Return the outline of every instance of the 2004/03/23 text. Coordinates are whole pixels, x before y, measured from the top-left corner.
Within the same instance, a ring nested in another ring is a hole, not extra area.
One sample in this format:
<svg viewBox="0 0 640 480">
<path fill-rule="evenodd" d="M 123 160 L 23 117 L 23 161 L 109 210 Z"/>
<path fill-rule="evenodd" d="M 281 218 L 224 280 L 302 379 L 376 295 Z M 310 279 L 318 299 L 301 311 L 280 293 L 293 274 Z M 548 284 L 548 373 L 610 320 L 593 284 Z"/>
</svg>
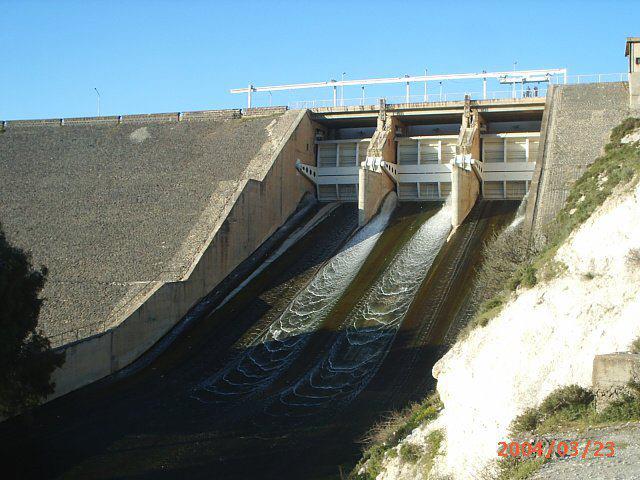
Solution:
<svg viewBox="0 0 640 480">
<path fill-rule="evenodd" d="M 498 442 L 498 457 L 533 457 L 533 456 L 550 458 L 554 455 L 561 457 L 579 457 L 583 459 L 594 457 L 598 458 L 611 457 L 615 457 L 615 442 L 610 441 L 604 442 L 588 440 L 584 446 L 580 446 L 580 443 L 576 441 L 560 441 L 552 440 L 548 446 L 542 444 L 542 442 L 533 443 L 529 442 Z"/>
</svg>

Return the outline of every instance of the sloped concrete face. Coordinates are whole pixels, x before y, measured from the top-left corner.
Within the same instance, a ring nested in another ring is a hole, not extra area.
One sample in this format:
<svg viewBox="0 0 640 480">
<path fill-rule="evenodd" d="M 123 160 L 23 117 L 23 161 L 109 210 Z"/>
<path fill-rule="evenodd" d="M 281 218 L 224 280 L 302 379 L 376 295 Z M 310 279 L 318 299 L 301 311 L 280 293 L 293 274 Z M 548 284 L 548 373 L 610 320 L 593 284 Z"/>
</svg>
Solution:
<svg viewBox="0 0 640 480">
<path fill-rule="evenodd" d="M 554 86 L 548 94 L 546 107 L 542 126 L 539 156 L 530 189 L 531 193 L 527 207 L 525 225 L 535 231 L 551 221 L 563 206 L 569 193 L 572 184 L 583 174 L 586 169 L 599 155 L 608 141 L 611 129 L 629 115 L 629 104 L 628 83 L 602 83 L 600 84 L 568 85 Z"/>
<path fill-rule="evenodd" d="M 66 119 L 64 125 L 43 126 L 34 122 L 10 123 L 0 138 L 0 175 L 3 179 L 0 195 L 0 221 L 10 241 L 31 253 L 35 265 L 47 265 L 50 274 L 42 295 L 46 298 L 40 320 L 41 327 L 56 346 L 100 332 L 125 318 L 127 309 L 137 297 L 146 295 L 154 282 L 179 281 L 187 276 L 209 241 L 211 232 L 226 204 L 245 180 L 252 160 L 260 155 L 265 162 L 297 117 L 295 112 L 264 117 L 226 118 L 213 114 L 194 120 L 178 121 L 177 115 L 126 116 L 121 122 L 105 123 L 91 119 Z"/>
<path fill-rule="evenodd" d="M 194 134 L 198 142 L 190 144 L 183 138 L 169 150 L 158 144 L 139 158 L 112 158 L 122 174 L 109 174 L 104 193 L 96 198 L 95 209 L 89 201 L 82 215 L 95 219 L 96 229 L 91 229 L 67 208 L 63 195 L 91 195 L 74 183 L 100 178 L 100 167 L 111 160 L 112 149 L 103 147 L 91 166 L 94 176 L 82 169 L 64 169 L 55 179 L 30 171 L 25 165 L 41 162 L 44 168 L 65 167 L 59 159 L 44 156 L 47 148 L 35 149 L 32 157 L 8 156 L 6 151 L 27 152 L 44 141 L 38 135 L 55 139 L 67 134 L 65 148 L 82 167 L 83 149 L 74 150 L 74 132 L 15 131 L 15 138 L 0 137 L 0 158 L 3 168 L 25 171 L 2 195 L 20 190 L 18 179 L 42 183 L 62 198 L 55 205 L 61 217 L 67 215 L 76 220 L 67 242 L 91 233 L 95 238 L 122 230 L 124 238 L 113 245 L 114 255 L 105 262 L 100 254 L 95 256 L 95 268 L 89 262 L 77 286 L 81 288 L 95 284 L 95 288 L 86 288 L 86 302 L 73 296 L 73 291 L 66 290 L 57 295 L 69 297 L 65 306 L 82 321 L 99 318 L 109 321 L 87 323 L 87 337 L 64 345 L 68 361 L 52 375 L 57 387 L 53 398 L 106 376 L 131 363 L 162 337 L 197 303 L 283 224 L 307 192 L 313 195 L 314 187 L 296 171 L 296 160 L 313 165 L 313 124 L 305 111 L 293 111 L 274 117 L 248 118 L 221 127 L 231 135 L 223 144 L 228 156 L 221 159 L 208 154 L 209 142 L 216 142 L 218 135 Z M 37 208 L 30 197 L 44 193 L 27 191 L 22 201 L 2 201 L 3 217 L 9 217 L 9 234 L 23 241 L 19 245 L 31 251 L 39 249 L 36 258 L 67 260 L 69 272 L 79 260 L 71 254 L 67 256 L 47 250 L 48 241 L 54 238 L 30 232 L 39 243 L 26 244 L 17 227 L 25 208 Z M 158 125 L 135 125 L 129 131 L 112 133 L 114 144 L 127 141 L 133 151 L 159 135 Z M 90 295 L 129 282 L 135 286 L 135 292 L 115 295 L 104 308 L 111 316 L 87 309 L 93 300 L 99 305 L 105 298 Z M 119 205 L 126 199 L 136 199 L 136 185 L 152 183 L 156 190 L 151 198 L 145 198 L 144 209 Z M 172 136 L 172 127 L 204 132 L 213 127 L 198 123 L 193 125 L 168 124 L 164 136 Z M 104 131 L 96 136 L 84 130 L 81 143 L 88 149 L 103 142 Z M 67 284 L 55 278 L 47 284 L 54 291 L 64 290 Z M 36 215 L 27 221 L 41 222 L 43 228 L 55 220 Z M 127 185 L 131 185 L 132 195 L 119 200 L 117 194 Z M 178 236 L 172 250 L 163 241 L 166 235 Z M 166 163 L 178 165 L 168 173 L 159 167 Z M 140 230 L 147 242 L 140 244 L 140 238 L 128 239 Z M 156 222 L 161 230 L 145 229 L 149 222 Z M 150 262 L 146 255 L 161 258 L 161 265 Z M 105 209 L 115 211 L 112 216 L 100 214 Z M 145 274 L 139 269 L 148 264 L 151 270 Z M 52 273 L 58 262 L 52 261 L 48 263 Z M 49 322 L 56 321 L 55 305 Z M 167 195 L 167 202 L 152 202 Z M 256 132 L 243 140 L 242 133 Z M 126 268 L 121 276 L 117 268 Z"/>
</svg>

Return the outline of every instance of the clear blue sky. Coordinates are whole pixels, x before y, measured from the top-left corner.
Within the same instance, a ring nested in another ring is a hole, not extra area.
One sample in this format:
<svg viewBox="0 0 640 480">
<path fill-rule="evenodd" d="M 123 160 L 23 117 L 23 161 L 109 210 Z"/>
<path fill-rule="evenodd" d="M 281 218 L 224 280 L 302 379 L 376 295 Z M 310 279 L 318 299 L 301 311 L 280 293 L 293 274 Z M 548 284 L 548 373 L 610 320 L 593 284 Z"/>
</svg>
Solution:
<svg viewBox="0 0 640 480">
<path fill-rule="evenodd" d="M 568 68 L 571 73 L 625 72 L 624 37 L 640 34 L 636 1 L 520 1 L 506 2 L 445 0 L 416 2 L 384 1 L 207 1 L 56 1 L 0 0 L 0 119 L 40 118 L 96 115 L 96 86 L 101 94 L 101 111 L 103 115 L 244 107 L 245 97 L 228 94 L 229 88 L 246 86 L 250 82 L 258 85 L 329 80 L 347 72 L 347 79 L 421 74 L 427 66 L 431 73 L 455 73 L 512 69 L 514 59 L 520 68 Z M 329 92 L 305 91 L 300 98 L 326 97 Z M 274 95 L 273 104 L 282 103 L 287 99 Z M 344 96 L 358 96 L 357 87 Z M 257 100 L 264 105 L 268 96 Z"/>
</svg>

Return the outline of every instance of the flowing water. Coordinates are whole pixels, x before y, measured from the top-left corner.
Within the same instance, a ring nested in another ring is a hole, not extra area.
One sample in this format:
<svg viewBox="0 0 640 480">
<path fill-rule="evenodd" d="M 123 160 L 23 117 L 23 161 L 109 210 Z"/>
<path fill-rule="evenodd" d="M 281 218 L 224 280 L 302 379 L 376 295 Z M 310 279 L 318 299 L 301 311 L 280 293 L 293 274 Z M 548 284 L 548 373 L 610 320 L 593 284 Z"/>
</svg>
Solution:
<svg viewBox="0 0 640 480">
<path fill-rule="evenodd" d="M 245 400 L 262 391 L 290 365 L 310 338 L 309 334 L 317 329 L 331 308 L 338 300 L 354 278 L 365 261 L 387 224 L 396 204 L 395 197 L 389 197 L 385 202 L 379 215 L 356 233 L 339 252 L 324 265 L 309 284 L 297 295 L 281 316 L 253 341 L 251 345 L 238 358 L 222 371 L 202 381 L 193 392 L 194 397 L 205 403 L 216 403 Z"/>
<path fill-rule="evenodd" d="M 370 224 L 353 234 L 357 213 L 353 206 L 343 205 L 255 277 L 246 280 L 236 294 L 184 330 L 166 350 L 127 377 L 111 382 L 99 383 L 60 398 L 35 411 L 31 419 L 16 418 L 0 425 L 0 447 L 17 460 L 9 467 L 7 478 L 220 478 L 339 479 L 338 464 L 347 472 L 361 454 L 357 439 L 391 408 L 400 408 L 422 397 L 433 384 L 428 372 L 471 313 L 474 272 L 482 260 L 482 245 L 493 232 L 512 221 L 515 203 L 481 201 L 450 238 L 450 208 L 442 205 L 404 204 L 394 211 L 395 203 L 389 200 Z"/>
<path fill-rule="evenodd" d="M 278 402 L 270 409 L 270 413 L 291 416 L 306 416 L 316 414 L 318 409 L 328 408 L 340 402 L 348 402 L 361 392 L 375 373 L 388 351 L 418 288 L 421 284 L 451 229 L 451 208 L 448 204 L 424 223 L 397 254 L 384 272 L 366 293 L 348 316 L 344 327 L 327 353 L 310 371 L 278 396 Z"/>
<path fill-rule="evenodd" d="M 507 229 L 512 230 L 516 228 L 523 223 L 526 213 L 527 204 L 528 202 L 529 192 L 528 190 L 520 203 L 517 210 L 515 217 L 512 222 L 508 225 Z"/>
</svg>

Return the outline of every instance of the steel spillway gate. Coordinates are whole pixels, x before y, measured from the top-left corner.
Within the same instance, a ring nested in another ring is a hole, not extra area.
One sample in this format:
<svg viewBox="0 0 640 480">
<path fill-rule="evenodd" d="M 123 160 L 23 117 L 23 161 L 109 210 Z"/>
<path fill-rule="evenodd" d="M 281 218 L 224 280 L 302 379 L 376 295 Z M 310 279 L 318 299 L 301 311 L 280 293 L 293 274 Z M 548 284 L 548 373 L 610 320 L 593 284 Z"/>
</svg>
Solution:
<svg viewBox="0 0 640 480">
<path fill-rule="evenodd" d="M 317 141 L 317 174 L 315 182 L 317 187 L 317 196 L 320 201 L 336 201 L 357 202 L 358 196 L 358 173 L 359 165 L 365 161 L 370 139 L 350 139 L 348 140 L 337 140 Z"/>
<path fill-rule="evenodd" d="M 485 134 L 481 135 L 482 148 L 481 152 L 482 170 L 482 196 L 487 199 L 501 200 L 506 199 L 522 199 L 528 192 L 535 168 L 538 152 L 540 132 L 523 132 L 521 133 L 509 133 Z"/>
<path fill-rule="evenodd" d="M 397 167 L 398 195 L 399 199 L 409 201 L 443 200 L 451 193 L 451 162 L 455 159 L 456 151 L 457 135 L 442 135 L 438 136 L 415 136 L 397 139 Z"/>
</svg>

